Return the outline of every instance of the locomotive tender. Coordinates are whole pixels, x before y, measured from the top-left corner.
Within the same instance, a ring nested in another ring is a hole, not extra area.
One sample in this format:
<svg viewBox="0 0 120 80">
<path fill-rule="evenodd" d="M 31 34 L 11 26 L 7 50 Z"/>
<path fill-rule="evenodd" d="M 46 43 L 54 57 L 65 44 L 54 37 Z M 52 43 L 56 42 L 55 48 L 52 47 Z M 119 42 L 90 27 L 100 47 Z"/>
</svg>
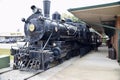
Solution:
<svg viewBox="0 0 120 80">
<path fill-rule="evenodd" d="M 27 20 L 23 19 L 21 20 L 25 23 L 24 28 L 25 35 L 26 39 L 26 42 L 24 46 L 16 49 L 15 48 L 11 48 L 11 53 L 14 57 L 14 63 L 13 68 L 19 69 L 22 70 L 26 70 L 30 69 L 37 70 L 45 70 L 49 68 L 50 68 L 51 64 L 52 64 L 55 62 L 60 63 L 64 60 L 69 59 L 74 56 L 80 55 L 81 56 L 85 55 L 88 52 L 96 47 L 98 47 L 99 46 L 101 42 L 99 40 L 99 35 L 98 35 L 95 33 L 90 31 L 88 26 L 86 24 L 80 23 L 74 23 L 69 20 L 63 21 L 63 20 L 61 21 L 60 17 L 61 17 L 59 13 L 57 13 L 57 12 L 53 14 L 52 19 L 49 19 L 50 1 L 48 0 L 44 0 L 44 17 L 40 9 L 33 5 L 31 8 L 33 10 L 33 14 L 29 17 L 28 16 Z"/>
</svg>

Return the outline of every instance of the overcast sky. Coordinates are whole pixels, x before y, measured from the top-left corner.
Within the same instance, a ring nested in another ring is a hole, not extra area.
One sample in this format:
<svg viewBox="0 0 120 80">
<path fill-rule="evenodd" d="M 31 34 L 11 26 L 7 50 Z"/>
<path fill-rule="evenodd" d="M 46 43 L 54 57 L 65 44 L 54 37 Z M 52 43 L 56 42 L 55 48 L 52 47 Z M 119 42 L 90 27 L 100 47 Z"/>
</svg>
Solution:
<svg viewBox="0 0 120 80">
<path fill-rule="evenodd" d="M 43 8 L 43 0 L 0 0 L 0 33 L 3 32 L 14 32 L 18 30 L 19 28 L 22 33 L 24 28 L 24 24 L 21 20 L 21 18 L 27 18 L 32 12 L 30 8 L 31 5 L 35 5 L 40 8 Z M 67 9 L 72 8 L 82 7 L 94 5 L 101 4 L 109 3 L 118 1 L 120 0 L 51 0 L 51 14 L 56 11 L 60 12 L 62 15 L 62 13 L 66 13 L 67 11 Z"/>
</svg>

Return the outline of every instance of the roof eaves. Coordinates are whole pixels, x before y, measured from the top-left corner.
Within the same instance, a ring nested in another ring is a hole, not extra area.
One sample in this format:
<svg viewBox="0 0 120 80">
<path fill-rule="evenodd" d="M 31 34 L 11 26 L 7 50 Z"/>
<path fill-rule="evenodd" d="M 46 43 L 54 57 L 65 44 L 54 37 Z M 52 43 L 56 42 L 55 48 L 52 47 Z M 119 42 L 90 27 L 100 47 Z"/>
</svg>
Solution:
<svg viewBox="0 0 120 80">
<path fill-rule="evenodd" d="M 73 11 L 82 10 L 95 8 L 107 7 L 111 6 L 120 5 L 120 1 L 116 2 L 107 4 L 97 5 L 84 7 L 72 8 L 68 9 L 69 12 Z"/>
</svg>

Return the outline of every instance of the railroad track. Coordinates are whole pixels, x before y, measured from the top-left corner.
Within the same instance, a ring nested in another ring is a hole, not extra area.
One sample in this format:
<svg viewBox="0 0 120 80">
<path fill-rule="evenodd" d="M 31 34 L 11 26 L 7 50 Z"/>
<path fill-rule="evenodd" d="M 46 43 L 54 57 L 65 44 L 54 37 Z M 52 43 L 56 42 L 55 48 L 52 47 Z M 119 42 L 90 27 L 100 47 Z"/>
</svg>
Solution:
<svg viewBox="0 0 120 80">
<path fill-rule="evenodd" d="M 37 71 L 33 71 L 27 70 L 29 71 L 23 71 L 10 69 L 5 71 L 5 70 L 2 72 L 0 72 L 0 80 L 34 80 L 34 78 L 39 77 L 36 75 L 42 76 L 40 74 L 47 76 L 45 77 L 46 79 L 47 80 L 47 79 L 55 74 L 65 68 L 69 66 L 75 61 L 80 58 L 75 58 L 73 59 L 72 59 L 68 61 L 63 62 L 62 64 L 56 65 L 55 65 L 44 71 L 42 70 L 40 70 L 36 72 Z M 48 73 L 49 73 L 52 72 L 51 74 L 47 75 L 45 74 Z"/>
<path fill-rule="evenodd" d="M 11 70 L 8 70 L 0 72 L 0 76 L 1 75 L 8 72 L 13 71 L 13 69 L 9 69 Z"/>
<path fill-rule="evenodd" d="M 3 78 L 4 80 L 15 80 L 15 78 L 17 78 L 21 80 L 22 79 L 22 80 L 27 80 L 43 72 L 47 71 L 48 69 L 47 70 L 38 70 L 37 72 L 34 69 L 33 72 L 29 70 L 28 71 L 13 70 L 14 69 L 4 70 L 4 71 L 0 72 L 0 77 Z M 58 65 L 55 65 L 49 68 L 49 69 L 52 68 Z M 27 74 L 27 76 L 25 76 Z M 19 75 L 21 75 L 19 76 Z M 21 76 L 23 76 L 21 77 Z M 22 78 L 20 79 L 20 78 Z M 31 73 L 32 73 L 32 74 Z M 7 76 L 7 77 L 6 76 Z M 2 79 L 1 80 L 2 80 Z"/>
<path fill-rule="evenodd" d="M 36 72 L 28 72 L 16 70 L 7 70 L 5 71 L 0 73 L 0 80 L 17 80 L 15 79 L 20 80 L 27 80 L 37 75 L 38 74 L 42 73 L 44 71 Z"/>
<path fill-rule="evenodd" d="M 45 71 L 40 71 L 42 72 L 38 72 L 28 77 L 24 78 L 24 80 L 27 80 L 43 72 Z"/>
<path fill-rule="evenodd" d="M 71 63 L 75 63 L 73 62 L 79 59 L 79 55 L 78 57 L 71 59 L 62 63 L 58 65 L 55 65 L 51 67 L 45 71 L 35 73 L 35 74 L 24 79 L 25 80 L 37 80 L 35 79 L 39 80 L 45 80 L 49 79 L 49 78 L 57 73 L 62 70 L 70 66 L 71 65 L 73 64 Z M 44 76 L 44 79 L 43 78 L 42 76 Z M 43 72 L 44 72 L 44 73 L 43 74 Z M 52 74 L 49 74 L 50 73 Z M 43 75 L 40 75 L 41 74 Z M 50 75 L 47 75 L 48 74 Z M 37 76 L 38 75 L 40 76 Z M 40 79 L 40 77 L 41 77 L 41 78 Z"/>
<path fill-rule="evenodd" d="M 50 69 L 55 67 L 56 66 L 58 65 L 55 65 L 50 67 L 46 70 L 39 71 L 32 75 L 28 77 L 24 78 L 24 80 L 27 80 L 37 75 Z"/>
</svg>

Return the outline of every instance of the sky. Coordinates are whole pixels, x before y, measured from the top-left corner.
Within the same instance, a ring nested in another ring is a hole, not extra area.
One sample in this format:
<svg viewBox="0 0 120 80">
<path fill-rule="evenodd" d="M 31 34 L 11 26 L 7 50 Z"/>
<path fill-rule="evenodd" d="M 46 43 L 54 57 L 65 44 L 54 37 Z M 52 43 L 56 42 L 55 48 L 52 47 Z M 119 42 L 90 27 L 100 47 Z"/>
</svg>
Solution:
<svg viewBox="0 0 120 80">
<path fill-rule="evenodd" d="M 15 32 L 17 31 L 24 32 L 24 24 L 21 20 L 22 18 L 26 18 L 25 19 L 32 14 L 31 8 L 30 10 L 31 5 L 35 5 L 40 8 L 43 9 L 43 0 L 0 0 L 0 33 L 5 32 Z M 67 9 L 81 7 L 90 6 L 95 5 L 108 3 L 120 1 L 118 0 L 49 0 L 51 1 L 51 5 L 50 10 L 51 8 L 50 13 L 51 13 L 50 17 L 55 11 L 57 11 L 61 14 L 64 13 L 68 13 L 67 10 Z"/>
</svg>

